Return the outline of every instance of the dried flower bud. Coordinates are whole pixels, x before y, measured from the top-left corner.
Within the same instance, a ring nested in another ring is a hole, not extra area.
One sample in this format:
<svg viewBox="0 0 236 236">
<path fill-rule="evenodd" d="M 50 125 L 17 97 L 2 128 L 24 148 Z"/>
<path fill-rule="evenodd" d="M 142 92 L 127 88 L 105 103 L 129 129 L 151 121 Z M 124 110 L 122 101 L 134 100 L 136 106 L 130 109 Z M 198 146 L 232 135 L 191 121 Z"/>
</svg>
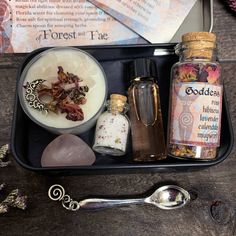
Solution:
<svg viewBox="0 0 236 236">
<path fill-rule="evenodd" d="M 4 144 L 6 145 L 1 146 L 0 151 L 0 159 L 4 159 L 7 154 L 8 154 L 9 150 L 9 144 Z"/>
<path fill-rule="evenodd" d="M 19 195 L 21 196 L 16 196 L 15 200 L 11 206 L 14 207 L 24 210 L 25 210 L 27 206 L 26 202 L 27 204 L 27 196 Z"/>
<path fill-rule="evenodd" d="M 8 206 L 4 204 L 0 204 L 0 214 L 7 213 L 9 211 L 9 207 Z"/>
<path fill-rule="evenodd" d="M 11 161 L 3 161 L 6 157 L 9 152 L 9 144 L 7 144 L 3 145 L 0 149 L 0 167 L 4 167 L 8 165 L 10 162 Z"/>
<path fill-rule="evenodd" d="M 20 189 L 15 189 L 9 194 L 5 200 L 0 203 L 0 214 L 3 213 L 5 213 L 9 211 L 9 207 L 14 207 L 20 209 L 25 210 L 27 206 L 27 196 L 21 194 L 19 190 Z M 2 186 L 1 184 L 0 186 Z"/>
<path fill-rule="evenodd" d="M 8 196 L 8 197 L 1 203 L 6 204 L 9 206 L 15 207 L 23 210 L 26 209 L 27 196 L 25 196 L 21 195 L 19 189 L 16 189 L 12 191 Z"/>
</svg>

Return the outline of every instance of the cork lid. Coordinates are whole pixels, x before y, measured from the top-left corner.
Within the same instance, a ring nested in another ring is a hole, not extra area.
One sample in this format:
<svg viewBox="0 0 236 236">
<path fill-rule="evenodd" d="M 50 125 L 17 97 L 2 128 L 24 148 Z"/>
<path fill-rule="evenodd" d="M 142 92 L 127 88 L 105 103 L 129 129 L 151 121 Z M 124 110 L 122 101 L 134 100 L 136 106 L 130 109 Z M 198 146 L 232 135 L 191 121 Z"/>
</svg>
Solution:
<svg viewBox="0 0 236 236">
<path fill-rule="evenodd" d="M 111 94 L 110 97 L 111 100 L 120 100 L 121 102 L 126 103 L 127 99 L 127 97 L 123 95 L 119 94 Z"/>
<path fill-rule="evenodd" d="M 115 110 L 121 112 L 123 111 L 126 104 L 127 98 L 126 96 L 119 94 L 111 94 L 110 97 L 110 102 L 111 110 Z"/>
<path fill-rule="evenodd" d="M 197 41 L 203 40 L 206 41 L 213 42 L 213 44 L 216 40 L 216 35 L 212 33 L 208 32 L 191 32 L 187 33 L 183 35 L 182 36 L 182 42 Z"/>
<path fill-rule="evenodd" d="M 194 58 L 192 57 L 198 58 L 202 58 L 211 59 L 213 55 L 213 51 L 215 48 L 216 42 L 216 38 L 215 34 L 207 32 L 189 32 L 191 33 L 184 34 L 182 37 L 182 47 L 183 53 L 185 58 Z"/>
</svg>

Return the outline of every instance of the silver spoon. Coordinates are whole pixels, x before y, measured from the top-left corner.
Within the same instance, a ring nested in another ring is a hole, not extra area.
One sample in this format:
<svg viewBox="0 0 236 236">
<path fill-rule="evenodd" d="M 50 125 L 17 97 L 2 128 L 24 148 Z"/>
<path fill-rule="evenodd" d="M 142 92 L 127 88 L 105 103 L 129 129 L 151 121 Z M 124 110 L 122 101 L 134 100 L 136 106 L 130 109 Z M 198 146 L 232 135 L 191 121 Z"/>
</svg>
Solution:
<svg viewBox="0 0 236 236">
<path fill-rule="evenodd" d="M 80 202 L 72 200 L 69 195 L 65 194 L 64 188 L 60 185 L 57 184 L 50 187 L 48 191 L 48 195 L 51 200 L 58 201 L 62 201 L 62 206 L 68 210 L 76 211 L 80 209 L 84 209 L 95 210 L 108 208 L 116 206 L 122 206 L 132 204 L 151 204 L 159 208 L 168 210 L 171 209 L 176 209 L 182 207 L 190 201 L 190 195 L 187 191 L 180 187 L 175 185 L 169 185 L 163 186 L 159 188 L 151 195 L 145 198 L 123 199 L 112 199 L 94 198 L 90 198 L 79 201 Z"/>
</svg>

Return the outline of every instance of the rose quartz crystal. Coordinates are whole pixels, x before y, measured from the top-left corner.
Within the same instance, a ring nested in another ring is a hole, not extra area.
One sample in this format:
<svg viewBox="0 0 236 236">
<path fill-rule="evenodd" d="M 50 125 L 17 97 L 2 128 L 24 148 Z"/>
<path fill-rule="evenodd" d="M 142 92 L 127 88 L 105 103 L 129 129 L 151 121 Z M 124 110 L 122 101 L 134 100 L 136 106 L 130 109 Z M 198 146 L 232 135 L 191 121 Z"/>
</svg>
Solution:
<svg viewBox="0 0 236 236">
<path fill-rule="evenodd" d="M 71 134 L 64 134 L 59 136 L 50 143 L 48 145 L 45 149 L 42 155 L 41 162 L 42 167 L 46 167 L 67 166 L 81 166 L 92 165 L 95 161 L 95 155 L 91 148 L 86 144 L 83 140 L 76 136 Z"/>
</svg>

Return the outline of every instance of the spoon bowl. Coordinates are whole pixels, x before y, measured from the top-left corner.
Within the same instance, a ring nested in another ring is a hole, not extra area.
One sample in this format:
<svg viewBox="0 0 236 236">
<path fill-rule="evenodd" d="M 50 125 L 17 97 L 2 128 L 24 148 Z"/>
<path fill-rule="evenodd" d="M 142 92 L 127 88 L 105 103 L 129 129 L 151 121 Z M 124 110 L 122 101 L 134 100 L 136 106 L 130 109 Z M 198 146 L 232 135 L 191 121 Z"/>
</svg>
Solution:
<svg viewBox="0 0 236 236">
<path fill-rule="evenodd" d="M 189 201 L 190 201 L 190 195 L 187 191 L 180 187 L 175 185 L 167 185 L 159 188 L 150 196 L 146 198 L 145 197 L 145 202 L 151 204 L 152 204 L 162 209 L 166 209 L 166 210 L 170 209 L 174 209 L 182 207 Z"/>
</svg>

